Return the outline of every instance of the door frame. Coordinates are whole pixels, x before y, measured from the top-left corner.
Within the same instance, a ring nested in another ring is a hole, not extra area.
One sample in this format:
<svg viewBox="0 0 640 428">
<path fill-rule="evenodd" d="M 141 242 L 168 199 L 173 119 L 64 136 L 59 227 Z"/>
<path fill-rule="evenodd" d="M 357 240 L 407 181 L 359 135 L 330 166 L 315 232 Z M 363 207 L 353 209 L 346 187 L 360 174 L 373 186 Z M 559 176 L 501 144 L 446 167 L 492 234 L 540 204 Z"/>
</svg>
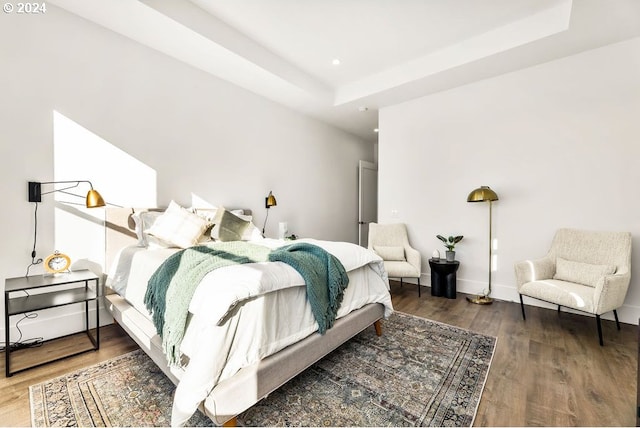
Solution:
<svg viewBox="0 0 640 428">
<path fill-rule="evenodd" d="M 360 160 L 358 166 L 358 245 L 362 246 L 363 236 L 363 225 L 368 223 L 363 220 L 363 190 L 362 186 L 363 180 L 363 169 L 369 169 L 375 171 L 376 175 L 376 193 L 378 188 L 377 177 L 378 167 L 375 163 L 367 161 Z M 376 222 L 377 220 L 377 203 L 376 205 Z"/>
</svg>

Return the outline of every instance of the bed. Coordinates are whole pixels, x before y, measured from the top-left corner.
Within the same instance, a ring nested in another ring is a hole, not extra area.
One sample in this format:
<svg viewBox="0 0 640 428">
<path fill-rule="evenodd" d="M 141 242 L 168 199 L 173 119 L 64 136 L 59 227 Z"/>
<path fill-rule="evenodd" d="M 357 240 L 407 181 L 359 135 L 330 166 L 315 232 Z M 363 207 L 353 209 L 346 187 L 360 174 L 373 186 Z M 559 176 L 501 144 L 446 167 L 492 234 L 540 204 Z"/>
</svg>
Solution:
<svg viewBox="0 0 640 428">
<path fill-rule="evenodd" d="M 105 304 L 114 319 L 138 344 L 177 386 L 172 409 L 172 425 L 184 425 L 197 407 L 217 424 L 235 425 L 235 417 L 364 329 L 374 324 L 377 333 L 381 334 L 380 320 L 390 315 L 393 310 L 389 293 L 388 279 L 382 261 L 375 253 L 350 243 L 306 239 L 294 241 L 319 247 L 341 260 L 349 279 L 334 325 L 323 334 L 317 332 L 318 326 L 308 302 L 304 280 L 294 268 L 281 262 L 251 263 L 224 267 L 207 273 L 196 288 L 189 305 L 189 321 L 180 345 L 180 362 L 172 365 L 163 350 L 163 342 L 144 303 L 144 296 L 149 279 L 163 263 L 180 249 L 164 243 L 151 245 L 143 239 L 157 239 L 145 218 L 161 218 L 166 211 L 152 209 L 108 208 L 106 215 L 106 250 L 107 292 Z M 290 245 L 292 241 L 265 239 L 253 225 L 249 210 L 191 210 L 212 223 L 220 222 L 220 212 L 231 213 L 249 223 L 239 240 L 267 248 L 271 251 Z M 224 231 L 216 231 L 216 227 L 205 233 L 220 239 Z M 206 245 L 200 239 L 192 245 Z M 173 201 L 169 208 L 177 209 Z"/>
</svg>

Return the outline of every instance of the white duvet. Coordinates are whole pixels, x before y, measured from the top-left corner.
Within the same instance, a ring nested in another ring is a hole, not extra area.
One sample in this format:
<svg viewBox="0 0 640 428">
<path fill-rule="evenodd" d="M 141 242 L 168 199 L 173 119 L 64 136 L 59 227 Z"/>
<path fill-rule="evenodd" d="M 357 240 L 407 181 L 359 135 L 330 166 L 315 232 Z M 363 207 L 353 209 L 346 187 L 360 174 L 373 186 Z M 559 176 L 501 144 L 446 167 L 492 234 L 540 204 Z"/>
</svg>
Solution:
<svg viewBox="0 0 640 428">
<path fill-rule="evenodd" d="M 318 327 L 306 298 L 303 278 L 289 265 L 279 262 L 236 265 L 217 269 L 205 276 L 196 290 L 189 308 L 191 318 L 181 346 L 181 352 L 188 357 L 188 364 L 174 372 L 180 381 L 175 392 L 172 415 L 172 425 L 181 425 L 185 423 L 218 382 L 230 377 L 242 368 L 250 365 L 315 332 Z M 340 260 L 351 278 L 338 313 L 338 318 L 369 303 L 382 303 L 385 307 L 385 318 L 393 312 L 388 281 L 382 260 L 373 252 L 351 243 L 305 239 L 300 241 L 320 246 Z M 168 256 L 177 249 L 143 250 L 125 250 L 114 273 L 110 277 L 111 286 L 122 294 L 139 311 L 148 315 L 143 300 L 148 279 Z M 274 248 L 292 243 L 288 241 L 266 239 L 252 242 Z"/>
</svg>

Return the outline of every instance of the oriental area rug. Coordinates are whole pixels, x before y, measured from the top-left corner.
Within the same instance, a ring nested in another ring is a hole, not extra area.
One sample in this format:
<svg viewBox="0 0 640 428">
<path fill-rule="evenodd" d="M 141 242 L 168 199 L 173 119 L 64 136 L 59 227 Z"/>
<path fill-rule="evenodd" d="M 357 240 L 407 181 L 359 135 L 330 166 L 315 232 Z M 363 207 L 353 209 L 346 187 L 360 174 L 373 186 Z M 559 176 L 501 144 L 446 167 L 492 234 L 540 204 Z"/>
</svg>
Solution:
<svg viewBox="0 0 640 428">
<path fill-rule="evenodd" d="M 396 312 L 383 323 L 383 336 L 377 337 L 373 328 L 367 329 L 239 416 L 238 424 L 248 426 L 472 426 L 495 349 L 496 338 L 421 318 Z M 174 385 L 140 349 L 99 364 L 30 387 L 32 426 L 169 426 Z M 212 426 L 212 421 L 197 412 L 188 422 L 188 426 Z"/>
</svg>

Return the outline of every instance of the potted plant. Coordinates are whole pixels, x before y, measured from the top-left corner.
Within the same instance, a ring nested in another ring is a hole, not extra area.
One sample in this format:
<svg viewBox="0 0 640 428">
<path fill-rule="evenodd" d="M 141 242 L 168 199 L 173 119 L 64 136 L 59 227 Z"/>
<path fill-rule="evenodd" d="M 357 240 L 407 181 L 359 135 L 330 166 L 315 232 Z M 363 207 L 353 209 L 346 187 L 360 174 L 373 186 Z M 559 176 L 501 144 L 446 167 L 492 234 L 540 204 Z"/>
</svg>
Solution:
<svg viewBox="0 0 640 428">
<path fill-rule="evenodd" d="M 441 235 L 436 235 L 437 238 L 442 241 L 447 249 L 446 254 L 446 261 L 455 261 L 455 245 L 463 239 L 463 235 L 455 236 L 450 236 L 447 238 Z"/>
</svg>

